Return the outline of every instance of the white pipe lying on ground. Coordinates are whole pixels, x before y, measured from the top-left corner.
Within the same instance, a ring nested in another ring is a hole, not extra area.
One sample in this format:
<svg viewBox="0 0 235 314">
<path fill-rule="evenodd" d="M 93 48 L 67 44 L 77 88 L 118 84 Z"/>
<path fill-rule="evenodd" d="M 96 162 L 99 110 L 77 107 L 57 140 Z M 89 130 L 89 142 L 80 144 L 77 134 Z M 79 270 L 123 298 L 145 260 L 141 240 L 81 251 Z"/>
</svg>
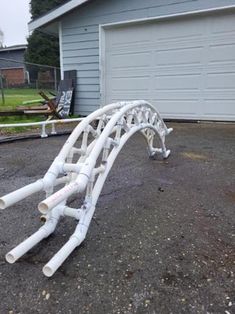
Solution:
<svg viewBox="0 0 235 314">
<path fill-rule="evenodd" d="M 37 126 L 47 125 L 54 124 L 63 124 L 75 122 L 79 122 L 83 120 L 85 118 L 70 118 L 72 119 L 68 119 L 52 120 L 36 122 L 19 123 L 5 124 L 0 124 L 0 128 L 5 128 L 20 127 Z"/>
<path fill-rule="evenodd" d="M 99 196 L 108 174 L 112 166 L 123 146 L 132 135 L 140 130 L 147 142 L 149 155 L 150 156 L 157 153 L 162 154 L 163 158 L 167 158 L 171 152 L 165 148 L 165 136 L 169 134 L 172 130 L 167 128 L 156 109 L 146 101 L 132 101 L 112 104 L 97 110 L 86 118 L 82 120 L 69 137 L 56 158 L 54 160 L 44 177 L 36 182 L 9 194 L 0 199 L 0 208 L 4 209 L 9 206 L 42 189 L 46 191 L 46 199 L 39 203 L 38 207 L 39 211 L 45 214 L 44 219 L 47 219 L 46 223 L 34 234 L 6 255 L 6 259 L 10 263 L 14 262 L 34 246 L 54 231 L 60 216 L 67 216 L 72 217 L 79 221 L 75 231 L 68 241 L 43 268 L 44 274 L 49 277 L 53 275 L 75 248 L 80 245 L 85 238 L 94 213 Z M 68 199 L 71 195 L 77 194 L 85 191 L 85 200 L 80 209 L 72 208 L 67 205 Z M 161 147 L 157 148 L 153 147 L 154 135 L 157 135 Z M 53 193 L 54 187 L 65 182 L 64 187 Z M 81 135 L 82 139 L 80 148 L 76 147 L 78 139 Z M 97 126 L 95 130 L 93 121 L 97 121 Z M 78 155 L 80 155 L 74 162 L 74 156 Z"/>
<path fill-rule="evenodd" d="M 41 228 L 20 244 L 8 253 L 6 254 L 6 258 L 7 262 L 12 263 L 16 261 L 42 240 L 47 237 L 52 233 L 53 233 L 55 229 L 64 206 L 56 208 L 55 207 L 54 211 L 51 216 Z"/>
<path fill-rule="evenodd" d="M 47 138 L 48 136 L 48 134 L 46 132 L 46 126 L 51 125 L 51 129 L 52 127 L 50 134 L 52 135 L 56 135 L 57 133 L 55 127 L 55 125 L 59 124 L 63 124 L 70 123 L 79 122 L 83 120 L 85 118 L 73 118 L 69 119 L 51 120 L 49 120 L 37 122 L 18 123 L 10 124 L 0 124 L 0 129 L 3 128 L 9 128 L 22 127 L 26 127 L 41 126 L 41 138 Z"/>
<path fill-rule="evenodd" d="M 0 209 L 4 209 L 29 196 L 43 189 L 43 180 L 39 180 L 37 181 L 17 190 L 6 195 L 1 198 L 0 199 Z"/>
<path fill-rule="evenodd" d="M 54 256 L 43 268 L 43 272 L 45 276 L 50 277 L 55 273 L 55 272 L 67 258 L 74 250 L 84 239 L 82 238 L 80 239 L 74 236 L 72 236 L 69 240 Z"/>
<path fill-rule="evenodd" d="M 6 254 L 6 258 L 7 262 L 12 263 L 13 263 L 16 261 L 33 247 L 37 244 L 43 239 L 47 237 L 48 233 L 45 227 L 41 227 L 40 229 L 24 241 L 15 248 L 8 253 Z"/>
</svg>

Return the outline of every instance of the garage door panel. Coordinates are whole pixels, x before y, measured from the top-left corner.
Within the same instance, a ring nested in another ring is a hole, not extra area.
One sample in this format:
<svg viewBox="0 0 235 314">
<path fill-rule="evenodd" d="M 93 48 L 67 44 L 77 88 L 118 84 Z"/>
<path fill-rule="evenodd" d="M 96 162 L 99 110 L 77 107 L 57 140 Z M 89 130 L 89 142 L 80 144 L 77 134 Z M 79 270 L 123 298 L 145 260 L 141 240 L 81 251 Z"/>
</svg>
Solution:
<svg viewBox="0 0 235 314">
<path fill-rule="evenodd" d="M 200 96 L 200 91 L 186 91 L 170 90 L 161 91 L 163 90 L 159 91 L 150 92 L 153 99 L 171 100 L 175 100 L 192 101 L 199 100 Z"/>
<path fill-rule="evenodd" d="M 186 19 L 180 21 L 175 19 L 173 20 L 164 21 L 160 23 L 158 23 L 152 24 L 152 33 L 156 36 L 155 38 L 159 40 L 165 40 L 178 39 L 176 40 L 185 39 L 189 39 L 193 37 L 199 37 L 204 34 L 205 29 L 204 25 L 201 24 L 199 19 L 196 19 L 194 24 L 193 26 L 190 18 L 184 18 Z"/>
<path fill-rule="evenodd" d="M 119 46 L 121 42 L 121 44 L 127 44 L 134 43 L 145 42 L 151 41 L 151 35 L 148 31 L 148 34 L 142 26 L 143 25 L 133 25 L 135 26 L 130 26 L 129 25 L 128 30 L 124 27 L 117 28 L 115 31 L 115 36 L 113 36 L 113 31 L 111 30 L 107 30 L 106 35 L 108 39 L 108 43 L 113 46 Z M 123 32 L 125 32 L 125 37 L 123 37 Z M 136 33 L 138 33 L 138 37 L 137 38 Z"/>
<path fill-rule="evenodd" d="M 135 92 L 136 90 L 140 91 L 144 91 L 149 90 L 149 77 L 139 77 L 125 78 L 121 77 L 123 78 L 115 78 L 108 80 L 107 84 L 108 89 L 114 91 L 112 92 L 119 91 L 133 91 Z"/>
<path fill-rule="evenodd" d="M 129 99 L 135 99 L 133 100 L 142 99 L 146 99 L 147 96 L 149 99 L 149 95 L 148 91 L 143 92 L 141 91 L 136 91 L 134 92 L 128 91 L 128 93 L 124 92 L 113 92 L 112 94 L 108 94 L 109 99 L 115 99 L 119 101 Z M 142 94 L 142 98 L 141 96 Z"/>
<path fill-rule="evenodd" d="M 235 90 L 233 89 L 229 90 L 217 89 L 211 90 L 207 89 L 203 91 L 203 99 L 206 100 L 229 100 L 234 101 L 234 100 L 235 96 Z M 234 102 L 234 106 L 235 106 L 235 102 Z"/>
<path fill-rule="evenodd" d="M 208 89 L 225 89 L 223 90 L 231 89 L 235 91 L 235 73 L 208 73 L 206 76 L 205 84 L 205 88 Z"/>
<path fill-rule="evenodd" d="M 157 51 L 155 55 L 156 65 L 172 65 L 185 64 L 189 65 L 194 64 L 200 64 L 201 62 L 202 55 L 203 51 L 202 47 L 186 47 L 181 49 L 177 48 L 178 49 L 165 50 Z"/>
<path fill-rule="evenodd" d="M 202 72 L 207 73 L 215 74 L 226 73 L 235 73 L 235 62 L 231 62 L 227 61 L 229 62 L 220 62 L 216 63 L 212 62 L 207 63 L 206 67 L 203 67 L 201 70 Z"/>
<path fill-rule="evenodd" d="M 159 66 L 153 64 L 146 69 L 146 67 L 138 67 L 138 66 L 131 68 L 123 67 L 121 68 L 117 66 L 112 68 L 108 68 L 106 72 L 108 75 L 111 73 L 115 76 L 119 76 L 123 75 L 128 76 L 132 76 L 133 72 L 136 75 L 142 75 L 147 72 L 154 75 L 157 74 L 162 75 L 166 74 L 167 75 L 189 75 L 194 74 L 200 75 L 203 73 L 208 73 L 235 72 L 235 62 L 227 61 L 229 62 L 210 62 L 208 61 L 206 65 L 202 63 L 200 64 L 177 64 L 173 65 L 171 64 L 167 64 Z M 108 65 L 110 61 L 106 61 L 106 65 Z"/>
<path fill-rule="evenodd" d="M 189 91 L 198 90 L 200 87 L 201 75 L 190 75 L 184 74 L 186 75 L 167 75 L 155 76 L 155 81 L 154 79 L 155 85 L 155 89 L 158 90 L 178 90 L 180 91 L 185 90 Z"/>
<path fill-rule="evenodd" d="M 130 91 L 127 93 L 121 92 L 116 93 L 114 92 L 111 94 L 107 94 L 107 103 L 111 103 L 116 101 L 129 100 L 145 99 L 149 99 L 149 93 L 147 92 L 138 91 L 136 92 L 130 92 Z"/>
<path fill-rule="evenodd" d="M 219 44 L 215 45 L 211 45 L 209 48 L 209 62 L 219 63 L 224 62 L 235 62 L 235 37 L 234 39 L 234 43 Z"/>
<path fill-rule="evenodd" d="M 234 108 L 235 106 L 234 100 L 220 99 L 222 100 L 214 99 L 212 100 L 205 100 L 205 105 L 203 114 L 207 116 L 214 115 L 215 117 L 215 112 L 221 116 L 226 116 L 231 115 L 231 117 L 235 118 Z"/>
<path fill-rule="evenodd" d="M 130 54 L 131 53 L 123 54 L 117 54 L 112 56 L 109 61 L 108 64 L 110 70 L 115 69 L 130 68 L 135 67 L 133 68 L 141 67 L 145 67 L 150 66 L 150 58 L 151 54 L 148 52 L 138 52 L 140 53 L 136 53 Z"/>
<path fill-rule="evenodd" d="M 191 109 L 196 107 L 200 106 L 199 105 L 198 101 L 188 100 L 187 101 L 183 100 L 169 100 L 157 99 L 153 99 L 153 102 L 164 117 L 169 117 L 171 114 L 178 117 L 182 116 L 183 113 L 184 115 L 186 111 L 187 113 L 187 117 L 192 117 L 197 115 L 197 113 L 195 113 L 195 109 Z"/>
</svg>

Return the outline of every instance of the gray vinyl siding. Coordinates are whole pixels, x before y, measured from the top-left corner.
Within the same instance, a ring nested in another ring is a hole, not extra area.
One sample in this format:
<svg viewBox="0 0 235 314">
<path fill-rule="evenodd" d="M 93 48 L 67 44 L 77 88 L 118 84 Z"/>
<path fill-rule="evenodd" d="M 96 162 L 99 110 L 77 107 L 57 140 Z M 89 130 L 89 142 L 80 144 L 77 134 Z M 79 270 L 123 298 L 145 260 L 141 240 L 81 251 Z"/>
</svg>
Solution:
<svg viewBox="0 0 235 314">
<path fill-rule="evenodd" d="M 158 16 L 218 7 L 235 4 L 235 0 L 142 0 L 92 0 L 86 4 L 79 7 L 69 14 L 65 15 L 61 21 L 62 25 L 62 42 L 63 62 L 64 70 L 77 70 L 77 83 L 75 99 L 75 113 L 83 115 L 86 115 L 100 107 L 99 63 L 99 25 L 103 24 Z"/>
</svg>

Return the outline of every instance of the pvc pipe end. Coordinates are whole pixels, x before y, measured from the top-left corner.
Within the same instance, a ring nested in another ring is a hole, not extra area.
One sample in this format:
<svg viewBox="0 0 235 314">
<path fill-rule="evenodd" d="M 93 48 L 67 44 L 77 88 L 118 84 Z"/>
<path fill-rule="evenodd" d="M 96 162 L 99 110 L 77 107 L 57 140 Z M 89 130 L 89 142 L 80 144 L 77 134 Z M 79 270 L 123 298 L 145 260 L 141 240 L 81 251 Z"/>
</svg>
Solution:
<svg viewBox="0 0 235 314">
<path fill-rule="evenodd" d="M 46 266 L 43 267 L 43 272 L 46 277 L 51 277 L 54 273 L 54 272 L 51 267 L 50 267 L 46 265 Z"/>
<path fill-rule="evenodd" d="M 42 203 L 39 203 L 38 208 L 41 213 L 45 215 L 46 214 L 48 213 L 49 209 L 48 205 L 44 202 L 40 202 Z"/>
<path fill-rule="evenodd" d="M 13 264 L 16 260 L 13 254 L 9 253 L 7 253 L 5 257 L 7 262 L 11 264 Z"/>
<path fill-rule="evenodd" d="M 171 152 L 172 151 L 168 150 L 164 153 L 163 158 L 166 159 L 169 157 L 169 156 Z"/>
<path fill-rule="evenodd" d="M 0 199 L 0 209 L 5 209 L 6 207 L 6 205 L 3 199 Z"/>
<path fill-rule="evenodd" d="M 173 128 L 168 128 L 167 131 L 168 131 L 167 134 L 170 134 L 173 130 Z"/>
</svg>

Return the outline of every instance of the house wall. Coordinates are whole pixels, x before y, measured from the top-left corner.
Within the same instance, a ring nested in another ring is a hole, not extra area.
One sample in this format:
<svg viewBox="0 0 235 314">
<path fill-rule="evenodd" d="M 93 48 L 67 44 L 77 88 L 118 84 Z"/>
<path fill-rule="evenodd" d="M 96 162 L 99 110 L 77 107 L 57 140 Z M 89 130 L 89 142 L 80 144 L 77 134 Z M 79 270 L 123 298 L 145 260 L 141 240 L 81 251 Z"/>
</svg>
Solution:
<svg viewBox="0 0 235 314">
<path fill-rule="evenodd" d="M 83 115 L 86 115 L 98 108 L 100 105 L 100 88 L 99 57 L 99 25 L 109 23 L 138 19 L 145 18 L 156 17 L 166 15 L 225 6 L 235 4 L 235 0 L 143 0 L 94 0 L 76 9 L 61 20 L 61 31 L 62 29 L 61 39 L 63 66 L 64 70 L 77 70 L 77 83 L 75 99 L 75 113 Z"/>
</svg>

